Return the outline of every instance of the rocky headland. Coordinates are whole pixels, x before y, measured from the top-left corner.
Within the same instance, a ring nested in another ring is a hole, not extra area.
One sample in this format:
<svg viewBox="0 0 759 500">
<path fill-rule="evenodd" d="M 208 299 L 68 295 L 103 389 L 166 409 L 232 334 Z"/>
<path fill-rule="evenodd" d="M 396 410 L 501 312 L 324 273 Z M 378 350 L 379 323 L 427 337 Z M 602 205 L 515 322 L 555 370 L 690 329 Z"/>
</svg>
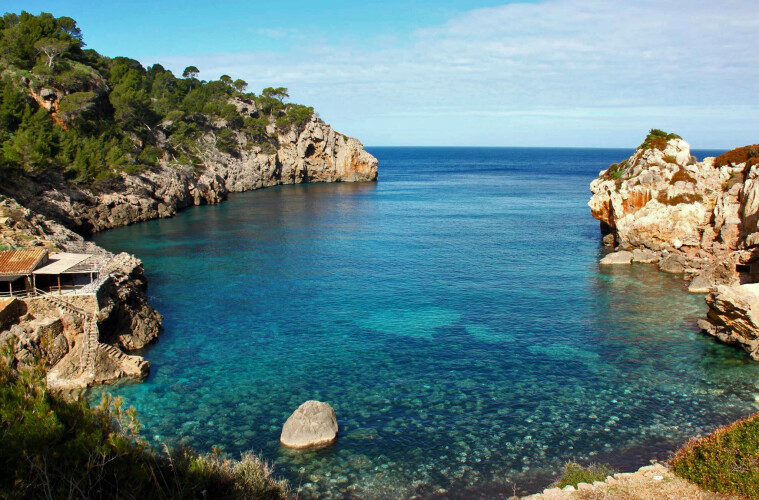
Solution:
<svg viewBox="0 0 759 500">
<path fill-rule="evenodd" d="M 600 221 L 604 244 L 613 250 L 601 260 L 603 265 L 623 265 L 635 262 L 658 265 L 660 271 L 684 275 L 691 293 L 704 293 L 709 307 L 707 317 L 699 322 L 700 328 L 722 341 L 739 346 L 759 361 L 759 289 L 759 246 L 759 145 L 737 148 L 716 158 L 706 158 L 701 161 L 691 155 L 689 144 L 678 136 L 653 129 L 646 139 L 631 157 L 602 171 L 590 186 L 592 194 L 589 204 L 593 216 Z"/>
<path fill-rule="evenodd" d="M 266 131 L 279 147 L 274 151 L 250 143 L 247 134 L 240 132 L 234 134 L 234 147 L 220 150 L 215 136 L 226 125 L 222 120 L 197 139 L 197 156 L 203 160 L 201 165 L 180 163 L 168 155 L 156 165 L 136 174 L 121 172 L 114 178 L 88 187 L 65 182 L 63 176 L 47 173 L 43 176 L 28 175 L 18 178 L 10 178 L 0 186 L 0 192 L 11 196 L 22 205 L 35 213 L 58 222 L 80 234 L 85 234 L 148 220 L 173 216 L 180 210 L 195 205 L 217 203 L 225 199 L 229 192 L 240 192 L 273 186 L 309 182 L 343 182 L 372 181 L 377 179 L 377 159 L 364 150 L 359 140 L 340 134 L 313 114 L 302 126 L 280 131 L 273 123 Z M 258 114 L 255 101 L 232 100 L 243 116 Z M 152 130 L 158 140 L 165 135 L 163 127 L 170 127 L 168 122 Z"/>
</svg>

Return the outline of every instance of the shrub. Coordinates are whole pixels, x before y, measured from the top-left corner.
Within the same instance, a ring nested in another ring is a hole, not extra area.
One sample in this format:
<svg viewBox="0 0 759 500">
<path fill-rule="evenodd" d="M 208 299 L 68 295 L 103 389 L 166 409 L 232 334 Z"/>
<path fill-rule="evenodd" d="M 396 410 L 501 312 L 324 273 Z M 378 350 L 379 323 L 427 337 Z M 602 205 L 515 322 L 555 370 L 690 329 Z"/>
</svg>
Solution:
<svg viewBox="0 0 759 500">
<path fill-rule="evenodd" d="M 623 162 L 617 163 L 612 164 L 606 171 L 603 177 L 608 180 L 609 179 L 620 179 L 628 165 L 628 160 L 624 160 Z"/>
<path fill-rule="evenodd" d="M 238 461 L 222 457 L 217 453 L 204 456 L 187 448 L 156 455 L 139 436 L 140 425 L 134 408 L 125 408 L 121 399 L 105 394 L 99 407 L 91 408 L 85 403 L 62 400 L 46 391 L 44 366 L 39 362 L 31 368 L 18 371 L 12 368 L 12 349 L 5 347 L 0 358 L 0 471 L 0 498 L 241 498 L 279 499 L 289 495 L 287 482 L 272 477 L 272 468 L 256 455 L 246 454 Z"/>
<path fill-rule="evenodd" d="M 674 206 L 680 204 L 690 204 L 696 202 L 703 202 L 703 196 L 699 194 L 685 193 L 680 194 L 670 198 L 667 193 L 663 191 L 659 193 L 657 197 L 657 201 L 665 205 Z"/>
<path fill-rule="evenodd" d="M 727 152 L 719 156 L 715 160 L 714 165 L 717 169 L 723 166 L 739 165 L 737 164 L 747 163 L 746 167 L 750 167 L 759 164 L 759 144 L 755 144 L 734 149 Z"/>
<path fill-rule="evenodd" d="M 648 150 L 649 149 L 665 150 L 668 140 L 681 139 L 679 135 L 672 133 L 668 133 L 659 129 L 651 129 L 644 142 L 640 145 L 638 149 Z"/>
<path fill-rule="evenodd" d="M 672 177 L 670 180 L 670 184 L 673 185 L 679 181 L 683 181 L 691 183 L 696 183 L 696 179 L 694 178 L 687 172 L 681 167 Z"/>
<path fill-rule="evenodd" d="M 562 475 L 552 486 L 562 488 L 568 485 L 575 486 L 580 483 L 587 483 L 591 484 L 596 481 L 601 481 L 605 480 L 607 476 L 614 474 L 614 471 L 609 465 L 593 463 L 585 467 L 576 462 L 570 461 L 565 464 L 565 467 Z"/>
<path fill-rule="evenodd" d="M 676 452 L 671 462 L 673 473 L 706 489 L 721 493 L 750 498 L 759 498 L 759 413 L 719 429 L 704 438 L 692 440 Z"/>
</svg>

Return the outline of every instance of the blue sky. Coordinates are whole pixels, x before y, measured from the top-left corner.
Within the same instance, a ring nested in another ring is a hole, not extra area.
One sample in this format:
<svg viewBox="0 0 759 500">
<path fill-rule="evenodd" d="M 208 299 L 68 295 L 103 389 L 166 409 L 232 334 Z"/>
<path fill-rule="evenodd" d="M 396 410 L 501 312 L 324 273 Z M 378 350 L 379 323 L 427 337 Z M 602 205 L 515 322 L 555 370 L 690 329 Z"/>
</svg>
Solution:
<svg viewBox="0 0 759 500">
<path fill-rule="evenodd" d="M 343 133 L 359 137 L 366 145 L 551 146 L 633 147 L 651 127 L 679 132 L 695 148 L 726 148 L 759 142 L 759 3 L 754 0 L 629 0 L 555 0 L 524 2 L 468 1 L 463 0 L 358 2 L 354 1 L 289 2 L 168 0 L 108 2 L 4 0 L 2 11 L 50 12 L 75 18 L 84 32 L 86 44 L 107 56 L 132 56 L 146 65 L 158 62 L 178 73 L 190 63 L 200 67 L 202 78 L 213 79 L 224 73 L 247 80 L 254 91 L 267 86 L 288 86 L 293 101 L 314 106 L 322 118 Z"/>
</svg>

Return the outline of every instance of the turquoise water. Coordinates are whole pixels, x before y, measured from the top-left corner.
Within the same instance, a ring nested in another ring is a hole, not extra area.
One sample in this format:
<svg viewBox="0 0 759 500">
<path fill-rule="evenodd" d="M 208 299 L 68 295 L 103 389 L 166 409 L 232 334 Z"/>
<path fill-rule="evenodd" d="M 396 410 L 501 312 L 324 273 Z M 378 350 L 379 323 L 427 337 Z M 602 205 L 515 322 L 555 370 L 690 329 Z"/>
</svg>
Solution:
<svg viewBox="0 0 759 500">
<path fill-rule="evenodd" d="M 234 456 L 247 449 L 260 452 L 301 491 L 299 497 L 497 497 L 544 487 L 567 459 L 604 461 L 625 469 L 647 464 L 650 458 L 663 458 L 685 439 L 757 410 L 754 399 L 759 392 L 759 366 L 741 351 L 717 343 L 697 331 L 696 320 L 706 312 L 702 296 L 686 294 L 681 278 L 657 272 L 653 266 L 600 269 L 597 263 L 602 253 L 598 225 L 587 209 L 588 185 L 601 169 L 631 154 L 624 150 L 372 148 L 380 163 L 379 183 L 288 186 L 235 195 L 222 205 L 192 208 L 172 219 L 153 221 L 96 235 L 95 241 L 111 250 L 133 252 L 145 262 L 151 303 L 165 315 L 165 333 L 145 354 L 152 365 L 147 382 L 113 389 L 138 408 L 146 438 L 154 444 L 183 442 L 204 451 L 215 445 Z M 279 432 L 286 417 L 308 398 L 329 402 L 337 411 L 341 435 L 334 447 L 299 453 L 279 448 Z"/>
</svg>

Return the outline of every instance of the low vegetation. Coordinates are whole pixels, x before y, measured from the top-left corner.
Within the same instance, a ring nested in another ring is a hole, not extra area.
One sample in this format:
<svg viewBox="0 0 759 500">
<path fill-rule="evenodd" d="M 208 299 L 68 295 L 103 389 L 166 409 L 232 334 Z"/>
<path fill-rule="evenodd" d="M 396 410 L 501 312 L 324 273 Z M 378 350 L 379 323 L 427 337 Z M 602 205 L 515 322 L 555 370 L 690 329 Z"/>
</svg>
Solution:
<svg viewBox="0 0 759 500">
<path fill-rule="evenodd" d="M 670 184 L 674 185 L 677 181 L 683 181 L 689 183 L 696 183 L 696 179 L 681 167 L 677 172 L 675 172 L 670 180 Z"/>
<path fill-rule="evenodd" d="M 604 464 L 600 464 L 594 463 L 587 466 L 583 466 L 576 462 L 570 461 L 565 464 L 565 467 L 562 476 L 551 486 L 562 488 L 568 485 L 576 486 L 580 483 L 586 483 L 591 484 L 597 481 L 604 481 L 606 477 L 612 475 L 615 471 L 610 467 Z"/>
<path fill-rule="evenodd" d="M 612 164 L 604 173 L 602 177 L 605 179 L 620 179 L 624 175 L 625 171 L 628 166 L 628 160 L 624 160 L 623 162 L 617 163 Z"/>
<path fill-rule="evenodd" d="M 759 144 L 741 147 L 731 150 L 719 156 L 715 159 L 714 166 L 718 168 L 725 166 L 733 166 L 746 163 L 746 168 L 759 164 Z"/>
<path fill-rule="evenodd" d="M 84 46 L 83 36 L 74 19 L 43 13 L 37 16 L 22 11 L 20 15 L 9 13 L 0 18 L 0 174 L 46 175 L 51 172 L 60 173 L 71 182 L 88 185 L 114 177 L 120 172 L 135 173 L 164 161 L 201 165 L 202 150 L 201 137 L 213 137 L 220 152 L 237 155 L 241 144 L 257 146 L 270 153 L 278 147 L 276 135 L 266 131 L 269 124 L 282 133 L 303 127 L 313 114 L 313 108 L 284 102 L 289 96 L 286 87 L 266 88 L 258 95 L 248 91 L 246 81 L 225 75 L 214 81 L 200 81 L 198 67 L 188 66 L 179 78 L 158 63 L 145 68 L 138 61 L 125 57 L 107 58 Z M 241 114 L 233 99 L 248 110 Z"/>
<path fill-rule="evenodd" d="M 681 204 L 691 204 L 697 202 L 703 202 L 703 197 L 701 194 L 693 193 L 682 193 L 672 197 L 669 197 L 667 192 L 662 192 L 658 193 L 657 200 L 658 202 L 665 205 L 673 206 Z"/>
<path fill-rule="evenodd" d="M 638 149 L 646 150 L 651 149 L 657 149 L 663 151 L 666 147 L 668 140 L 681 139 L 679 135 L 672 133 L 668 133 L 659 129 L 651 129 L 644 141 L 639 147 Z"/>
<path fill-rule="evenodd" d="M 721 493 L 748 498 L 759 498 L 759 413 L 746 419 L 738 421 L 717 430 L 704 438 L 692 440 L 677 452 L 671 462 L 672 470 L 679 476 L 705 489 Z"/>
<path fill-rule="evenodd" d="M 99 407 L 91 408 L 85 403 L 67 401 L 52 395 L 45 390 L 44 368 L 40 366 L 16 371 L 11 366 L 11 351 L 5 348 L 0 361 L 0 471 L 0 497 L 10 499 L 33 498 L 174 498 L 183 499 L 206 498 L 273 499 L 286 498 L 289 494 L 287 482 L 273 478 L 271 469 L 259 456 L 244 454 L 239 461 L 225 458 L 218 454 L 202 455 L 187 449 L 155 453 L 139 436 L 140 427 L 134 408 L 125 409 L 121 399 L 105 396 Z"/>
</svg>

